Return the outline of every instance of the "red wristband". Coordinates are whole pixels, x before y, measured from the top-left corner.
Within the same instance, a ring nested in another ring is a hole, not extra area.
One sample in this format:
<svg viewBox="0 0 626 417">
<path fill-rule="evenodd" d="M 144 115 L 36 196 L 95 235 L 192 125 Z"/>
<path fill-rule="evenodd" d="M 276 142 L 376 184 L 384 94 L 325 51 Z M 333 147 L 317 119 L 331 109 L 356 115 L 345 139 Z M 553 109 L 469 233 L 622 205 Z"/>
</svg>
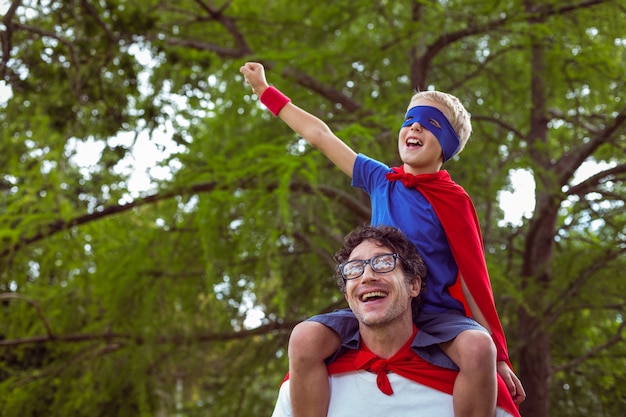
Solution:
<svg viewBox="0 0 626 417">
<path fill-rule="evenodd" d="M 274 116 L 277 116 L 280 111 L 285 105 L 291 101 L 290 99 L 273 86 L 269 86 L 260 96 L 260 101 L 271 111 Z"/>
</svg>

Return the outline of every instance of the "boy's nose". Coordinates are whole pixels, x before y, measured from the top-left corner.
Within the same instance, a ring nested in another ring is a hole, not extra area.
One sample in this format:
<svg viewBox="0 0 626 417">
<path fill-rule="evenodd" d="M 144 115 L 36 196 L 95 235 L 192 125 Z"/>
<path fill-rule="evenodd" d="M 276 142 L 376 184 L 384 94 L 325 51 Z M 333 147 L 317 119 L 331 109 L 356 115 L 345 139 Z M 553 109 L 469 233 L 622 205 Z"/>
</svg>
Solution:
<svg viewBox="0 0 626 417">
<path fill-rule="evenodd" d="M 410 125 L 410 129 L 413 130 L 418 130 L 418 131 L 422 129 L 422 127 L 420 123 L 416 121 Z"/>
</svg>

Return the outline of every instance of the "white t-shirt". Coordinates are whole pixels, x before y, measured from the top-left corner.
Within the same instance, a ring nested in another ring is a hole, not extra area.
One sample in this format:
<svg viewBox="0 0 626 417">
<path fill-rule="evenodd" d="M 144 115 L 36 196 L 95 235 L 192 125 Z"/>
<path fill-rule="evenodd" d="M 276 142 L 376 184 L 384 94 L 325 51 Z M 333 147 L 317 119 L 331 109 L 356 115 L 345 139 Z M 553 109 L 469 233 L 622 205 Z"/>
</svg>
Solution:
<svg viewBox="0 0 626 417">
<path fill-rule="evenodd" d="M 393 373 L 387 374 L 394 393 L 389 396 L 381 392 L 377 387 L 375 374 L 363 370 L 337 374 L 329 376 L 331 392 L 328 417 L 454 417 L 452 396 L 424 385 L 415 382 Z M 289 379 L 281 385 L 275 408 L 272 417 L 292 417 L 292 412 L 289 391 Z M 509 413 L 498 407 L 496 411 L 495 417 L 512 417 Z"/>
</svg>

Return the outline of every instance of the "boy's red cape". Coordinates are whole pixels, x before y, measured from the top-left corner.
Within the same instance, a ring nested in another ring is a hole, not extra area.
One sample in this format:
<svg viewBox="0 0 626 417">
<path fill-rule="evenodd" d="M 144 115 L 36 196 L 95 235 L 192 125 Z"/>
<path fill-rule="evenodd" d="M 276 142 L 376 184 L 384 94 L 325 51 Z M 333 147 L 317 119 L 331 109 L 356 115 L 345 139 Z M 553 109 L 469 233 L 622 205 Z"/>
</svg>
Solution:
<svg viewBox="0 0 626 417">
<path fill-rule="evenodd" d="M 465 306 L 466 314 L 472 316 L 462 292 L 460 276 L 462 276 L 469 291 L 487 322 L 497 349 L 497 359 L 505 361 L 510 365 L 504 332 L 495 307 L 495 303 L 487 269 L 480 226 L 474 205 L 466 191 L 452 180 L 448 172 L 443 170 L 433 174 L 414 175 L 405 173 L 403 167 L 394 167 L 387 177 L 390 181 L 399 180 L 407 187 L 415 188 L 424 195 L 434 209 L 442 225 L 459 270 L 456 284 L 451 289 L 451 294 Z M 458 372 L 433 365 L 422 359 L 412 350 L 407 351 L 403 349 L 395 356 L 402 356 L 400 361 L 388 366 L 387 369 L 414 381 L 452 395 L 454 383 Z M 362 369 L 363 357 L 365 349 L 352 350 L 338 358 L 328 366 L 329 374 L 348 372 Z M 519 417 L 519 411 L 513 400 L 503 379 L 498 374 L 498 405 L 514 416 Z M 379 386 L 384 393 L 390 389 L 383 384 Z"/>
<path fill-rule="evenodd" d="M 469 291 L 487 322 L 497 349 L 497 360 L 506 362 L 511 366 L 509 359 L 505 336 L 496 308 L 485 259 L 483 242 L 478 219 L 472 200 L 464 189 L 453 181 L 447 171 L 441 170 L 434 174 L 413 175 L 405 173 L 403 167 L 393 167 L 393 172 L 386 174 L 389 181 L 399 180 L 407 187 L 417 189 L 429 201 L 441 222 L 459 271 L 456 284 L 450 288 L 451 295 L 463 303 L 465 307 L 467 315 L 471 317 L 467 302 L 461 291 L 461 275 Z"/>
<path fill-rule="evenodd" d="M 467 316 L 472 316 L 461 286 L 461 277 L 485 319 L 491 331 L 491 335 L 497 350 L 497 360 L 506 362 L 509 367 L 513 370 L 508 354 L 505 335 L 496 308 L 486 263 L 480 225 L 473 202 L 465 190 L 453 181 L 447 171 L 443 170 L 433 174 L 427 174 L 415 175 L 405 172 L 402 166 L 392 168 L 392 172 L 388 173 L 386 178 L 390 181 L 399 180 L 407 187 L 416 189 L 427 199 L 435 211 L 444 231 L 459 271 L 456 284 L 449 289 L 452 296 L 464 304 Z M 502 379 L 498 375 L 498 399 L 509 392 Z"/>
</svg>

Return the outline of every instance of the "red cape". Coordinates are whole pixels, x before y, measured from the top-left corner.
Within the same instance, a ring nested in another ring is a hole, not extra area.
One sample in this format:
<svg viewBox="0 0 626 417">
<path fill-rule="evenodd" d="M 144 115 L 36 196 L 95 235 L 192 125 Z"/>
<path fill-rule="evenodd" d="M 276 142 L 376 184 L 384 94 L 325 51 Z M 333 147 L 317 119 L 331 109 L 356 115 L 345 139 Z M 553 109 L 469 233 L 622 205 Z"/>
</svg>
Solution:
<svg viewBox="0 0 626 417">
<path fill-rule="evenodd" d="M 380 390 L 387 395 L 393 395 L 393 388 L 385 374 L 387 372 L 393 372 L 410 380 L 448 394 L 452 395 L 455 381 L 458 371 L 436 366 L 419 357 L 410 347 L 414 336 L 388 361 L 379 360 L 386 363 L 384 368 L 378 369 L 377 384 Z M 374 372 L 378 358 L 361 342 L 358 350 L 350 350 L 328 365 L 328 371 L 329 375 L 356 371 L 365 369 Z M 497 405 L 515 417 L 520 417 L 518 408 L 510 395 L 503 379 L 498 374 L 497 379 Z M 289 378 L 288 373 L 283 381 Z M 418 330 L 414 329 L 414 335 Z"/>
<path fill-rule="evenodd" d="M 454 384 L 458 371 L 435 366 L 424 360 L 411 350 L 414 356 L 410 361 L 406 361 L 401 365 L 396 365 L 392 371 L 406 378 L 445 393 L 452 395 Z M 329 374 L 335 374 L 353 371 L 357 369 L 359 356 L 359 351 L 355 350 L 350 350 L 328 366 L 328 370 Z M 515 417 L 521 417 L 517 406 L 514 402 L 503 379 L 498 374 L 497 379 L 498 386 L 497 389 L 497 405 L 502 408 Z"/>
<path fill-rule="evenodd" d="M 400 166 L 386 177 L 391 180 L 401 180 L 406 186 L 413 187 L 422 193 L 433 207 L 442 225 L 459 270 L 456 285 L 451 290 L 452 295 L 464 304 L 467 315 L 472 316 L 462 292 L 460 279 L 462 275 L 468 289 L 486 320 L 492 332 L 492 336 L 498 352 L 497 359 L 506 361 L 510 365 L 504 332 L 495 307 L 495 303 L 487 269 L 481 232 L 475 208 L 469 196 L 463 188 L 452 181 L 447 171 L 440 171 L 435 174 L 414 175 L 406 174 Z M 399 374 L 414 381 L 452 395 L 454 383 L 458 372 L 430 364 L 415 354 L 415 358 L 394 370 Z M 328 366 L 329 374 L 353 371 L 359 369 L 355 362 L 359 351 L 353 350 L 343 355 Z M 520 417 L 519 411 L 513 400 L 503 379 L 498 374 L 498 395 L 497 404 L 515 417 Z"/>
<path fill-rule="evenodd" d="M 450 288 L 451 295 L 464 304 L 468 316 L 472 316 L 465 298 L 462 292 L 460 276 L 462 276 L 469 291 L 479 308 L 492 332 L 492 337 L 496 346 L 498 361 L 505 361 L 511 366 L 508 356 L 508 352 L 505 335 L 496 309 L 486 263 L 480 226 L 473 202 L 465 190 L 453 181 L 447 171 L 443 170 L 433 174 L 425 174 L 419 175 L 405 174 L 403 167 L 394 167 L 392 172 L 387 175 L 388 180 L 401 180 L 405 186 L 417 189 L 429 201 L 436 213 L 442 225 L 459 271 L 456 284 Z"/>
</svg>

